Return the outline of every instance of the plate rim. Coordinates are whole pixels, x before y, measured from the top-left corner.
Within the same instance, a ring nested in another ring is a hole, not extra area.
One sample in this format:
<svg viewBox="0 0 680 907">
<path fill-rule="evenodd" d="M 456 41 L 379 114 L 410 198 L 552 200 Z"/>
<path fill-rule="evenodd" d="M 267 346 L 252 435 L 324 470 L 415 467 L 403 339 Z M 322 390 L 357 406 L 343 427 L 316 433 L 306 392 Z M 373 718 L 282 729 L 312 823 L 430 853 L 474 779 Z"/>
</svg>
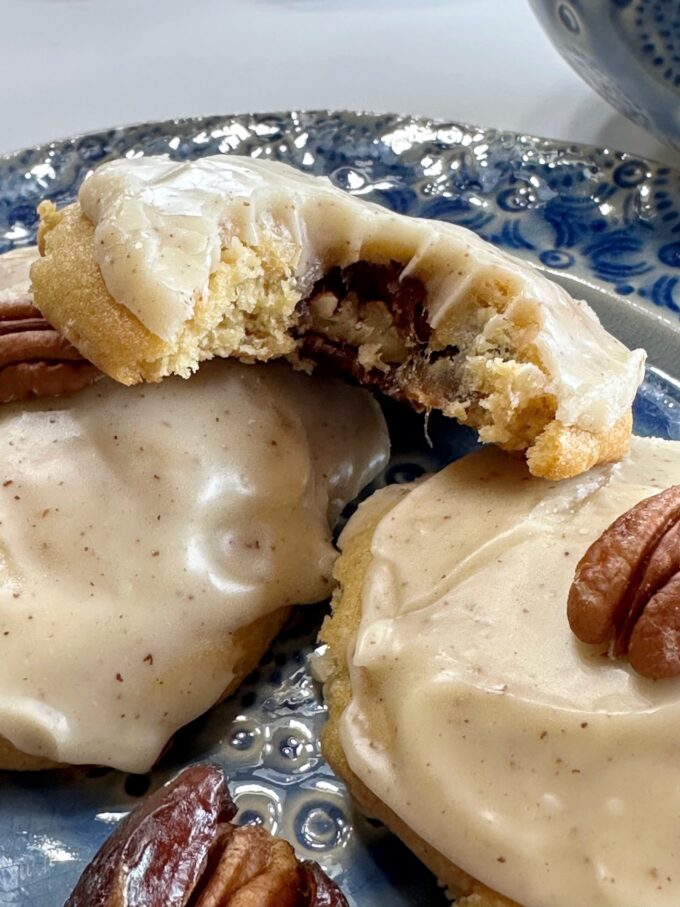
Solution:
<svg viewBox="0 0 680 907">
<path fill-rule="evenodd" d="M 294 112 L 311 115 L 333 117 L 343 116 L 356 117 L 392 117 L 396 120 L 408 120 L 415 123 L 433 125 L 467 131 L 493 132 L 499 136 L 510 137 L 514 140 L 526 139 L 545 143 L 552 148 L 575 148 L 591 152 L 606 153 L 615 150 L 577 143 L 572 143 L 526 134 L 423 116 L 393 113 L 374 113 L 366 111 L 311 109 L 296 111 L 274 111 L 186 117 L 126 124 L 77 134 L 55 139 L 32 147 L 0 154 L 0 164 L 9 163 L 25 154 L 51 150 L 54 145 L 78 142 L 86 138 L 107 137 L 136 129 L 169 127 L 196 124 L 197 130 L 207 122 L 251 117 L 257 119 L 288 117 Z M 680 327 L 659 311 L 647 307 L 635 299 L 624 297 L 616 293 L 612 287 L 605 284 L 599 284 L 578 272 L 566 274 L 532 262 L 530 264 L 557 280 L 564 278 L 571 282 L 590 287 L 632 310 L 637 311 L 640 315 L 658 322 L 660 330 L 671 329 L 676 337 L 680 350 Z M 668 166 L 627 152 L 616 152 L 628 160 L 642 161 L 653 166 L 665 167 Z M 668 167 L 674 172 L 680 177 L 680 169 Z M 2 179 L 0 175 L 0 199 L 2 196 Z M 680 372 L 680 356 L 677 367 Z M 15 247 L 23 245 L 19 241 Z"/>
<path fill-rule="evenodd" d="M 680 168 L 618 147 L 558 139 L 531 132 L 521 132 L 496 126 L 403 111 L 348 108 L 301 107 L 256 111 L 242 111 L 174 117 L 134 121 L 58 136 L 34 145 L 21 147 L 0 152 L 0 164 L 23 154 L 48 149 L 55 144 L 75 141 L 146 127 L 155 128 L 173 124 L 178 125 L 198 124 L 210 120 L 224 120 L 242 117 L 272 118 L 288 116 L 293 113 L 309 116 L 391 117 L 448 127 L 458 128 L 464 131 L 492 131 L 500 135 L 528 141 L 544 142 L 554 148 L 586 150 L 597 153 L 613 153 L 629 159 L 668 169 L 680 175 Z"/>
</svg>

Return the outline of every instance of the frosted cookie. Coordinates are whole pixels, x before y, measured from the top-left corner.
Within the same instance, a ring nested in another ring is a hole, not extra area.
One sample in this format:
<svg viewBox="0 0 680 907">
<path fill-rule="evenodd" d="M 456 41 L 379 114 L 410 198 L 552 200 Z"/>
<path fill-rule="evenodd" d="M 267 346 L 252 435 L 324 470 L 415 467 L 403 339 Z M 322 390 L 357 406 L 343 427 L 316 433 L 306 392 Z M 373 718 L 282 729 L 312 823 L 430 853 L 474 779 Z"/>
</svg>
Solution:
<svg viewBox="0 0 680 907">
<path fill-rule="evenodd" d="M 338 190 L 328 182 L 275 162 L 221 155 L 181 164 L 160 158 L 121 160 L 102 165 L 81 187 L 78 203 L 58 212 L 50 202 L 41 205 L 40 245 L 43 256 L 31 271 L 37 306 L 90 361 L 124 384 L 158 380 L 171 373 L 188 376 L 202 360 L 221 355 L 253 360 L 288 356 L 295 361 L 331 362 L 364 383 L 425 411 L 437 409 L 478 430 L 481 440 L 526 453 L 531 473 L 554 478 L 567 477 L 625 454 L 631 429 L 631 403 L 643 374 L 644 352 L 631 352 L 605 331 L 592 311 L 530 266 L 498 251 L 461 226 L 398 215 Z"/>
<path fill-rule="evenodd" d="M 610 658 L 604 635 L 596 645 L 583 645 L 570 630 L 567 604 L 578 561 L 614 520 L 642 500 L 680 481 L 680 443 L 633 437 L 629 458 L 560 484 L 530 477 L 524 466 L 491 449 L 466 457 L 413 487 L 379 491 L 352 518 L 341 539 L 342 554 L 335 570 L 341 585 L 321 638 L 330 646 L 321 663 L 328 675 L 324 690 L 331 714 L 322 749 L 365 811 L 381 819 L 419 855 L 445 885 L 462 893 L 464 907 L 518 904 L 527 907 L 676 907 L 680 899 L 680 878 L 675 871 L 680 835 L 677 825 L 680 802 L 676 762 L 680 724 L 680 679 L 653 682 L 638 675 L 625 657 Z M 610 564 L 612 589 L 631 557 Z M 572 621 L 575 608 L 600 606 L 583 594 L 569 605 Z M 579 568 L 579 593 L 584 593 L 584 564 L 593 562 L 593 549 Z M 638 525 L 640 546 L 650 533 Z"/>
<path fill-rule="evenodd" d="M 81 356 L 77 350 L 48 323 L 34 305 L 29 274 L 30 267 L 39 255 L 35 247 L 23 247 L 0 255 L 0 403 L 14 402 L 35 397 L 68 395 L 92 383 L 101 376 L 99 370 Z"/>
<path fill-rule="evenodd" d="M 36 768 L 48 763 L 101 764 L 132 772 L 147 772 L 177 729 L 212 707 L 251 671 L 295 604 L 316 603 L 330 594 L 335 553 L 330 531 L 341 509 L 387 461 L 388 442 L 382 413 L 367 392 L 336 382 L 314 380 L 281 364 L 263 367 L 220 361 L 208 364 L 189 382 L 175 377 L 159 385 L 125 388 L 106 379 L 68 399 L 7 406 L 0 410 L 0 730 L 0 765 L 5 768 Z"/>
</svg>

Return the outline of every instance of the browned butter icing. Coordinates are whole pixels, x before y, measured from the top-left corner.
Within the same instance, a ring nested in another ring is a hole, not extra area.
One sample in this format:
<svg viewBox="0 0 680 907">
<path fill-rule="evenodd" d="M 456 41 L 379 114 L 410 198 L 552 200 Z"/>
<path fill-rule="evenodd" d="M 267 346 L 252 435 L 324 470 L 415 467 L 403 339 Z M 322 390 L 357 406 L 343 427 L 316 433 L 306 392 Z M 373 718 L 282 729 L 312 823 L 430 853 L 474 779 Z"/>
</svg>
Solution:
<svg viewBox="0 0 680 907">
<path fill-rule="evenodd" d="M 618 516 L 639 501 L 680 480 L 680 443 L 634 437 L 629 458 L 560 484 L 530 477 L 522 464 L 490 450 L 464 458 L 397 499 L 374 531 L 362 595 L 362 615 L 355 646 L 349 654 L 352 700 L 341 721 L 341 743 L 354 774 L 422 838 L 471 875 L 526 907 L 676 907 L 680 900 L 679 756 L 680 680 L 655 683 L 637 676 L 626 660 L 608 660 L 604 646 L 586 646 L 574 638 L 567 621 L 566 603 L 576 564 L 593 540 Z M 345 532 L 362 527 L 371 512 L 364 507 Z"/>
<path fill-rule="evenodd" d="M 296 373 L 283 366 L 246 366 L 218 360 L 205 366 L 189 381 L 170 379 L 160 385 L 124 388 L 107 380 L 66 400 L 7 406 L 0 413 L 0 734 L 24 752 L 61 762 L 102 764 L 137 772 L 148 770 L 173 732 L 211 706 L 234 677 L 229 633 L 284 605 L 319 601 L 328 595 L 334 551 L 330 528 L 340 509 L 386 461 L 388 446 L 385 425 L 377 404 L 363 391 Z"/>
</svg>

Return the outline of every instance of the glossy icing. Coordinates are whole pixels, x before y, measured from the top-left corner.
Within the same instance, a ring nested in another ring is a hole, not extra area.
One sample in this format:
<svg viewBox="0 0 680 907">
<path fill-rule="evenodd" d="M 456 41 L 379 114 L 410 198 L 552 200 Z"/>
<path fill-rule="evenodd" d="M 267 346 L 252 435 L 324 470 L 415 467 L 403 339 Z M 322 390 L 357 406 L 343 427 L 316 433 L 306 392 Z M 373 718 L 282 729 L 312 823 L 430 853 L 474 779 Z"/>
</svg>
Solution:
<svg viewBox="0 0 680 907">
<path fill-rule="evenodd" d="M 418 485 L 405 497 L 392 499 L 372 538 L 371 561 L 363 584 L 362 613 L 355 650 L 349 655 L 353 698 L 341 721 L 342 744 L 353 772 L 414 830 L 465 871 L 526 907 L 675 907 L 680 896 L 677 762 L 680 751 L 680 681 L 653 683 L 637 676 L 624 660 L 610 661 L 599 647 L 584 646 L 569 632 L 565 604 L 576 563 L 593 540 L 622 512 L 662 488 L 680 482 L 680 443 L 634 437 L 629 459 L 559 484 L 529 477 L 522 465 L 491 449 L 465 458 Z"/>
<path fill-rule="evenodd" d="M 28 753 L 71 763 L 98 763 L 140 773 L 151 766 L 172 733 L 215 703 L 234 676 L 230 633 L 287 604 L 316 602 L 328 596 L 334 552 L 330 527 L 342 507 L 386 461 L 388 444 L 384 422 L 376 403 L 365 392 L 295 373 L 282 366 L 257 367 L 214 361 L 190 380 L 172 379 L 160 385 L 124 388 L 107 381 L 64 401 L 45 401 L 0 409 L 0 734 Z"/>
<path fill-rule="evenodd" d="M 154 157 L 113 161 L 98 168 L 81 188 L 78 201 L 95 228 L 94 255 L 111 296 L 135 314 L 148 329 L 166 341 L 174 340 L 193 313 L 196 300 L 207 295 L 209 279 L 218 266 L 221 252 L 237 240 L 258 249 L 274 235 L 288 248 L 289 268 L 303 298 L 317 278 L 332 266 L 345 266 L 362 259 L 384 263 L 397 258 L 404 266 L 403 274 L 420 278 L 426 286 L 428 317 L 436 335 L 453 318 L 465 316 L 469 291 L 479 282 L 499 280 L 513 289 L 513 300 L 505 315 L 537 332 L 533 340 L 537 355 L 550 379 L 546 391 L 557 396 L 557 420 L 595 433 L 608 429 L 626 413 L 642 377 L 644 352 L 631 352 L 602 328 L 592 311 L 528 265 L 497 250 L 462 226 L 402 216 L 334 188 L 327 179 L 310 176 L 278 162 L 223 155 L 182 163 Z M 502 320 L 495 326 L 492 318 L 486 330 L 502 334 Z"/>
</svg>

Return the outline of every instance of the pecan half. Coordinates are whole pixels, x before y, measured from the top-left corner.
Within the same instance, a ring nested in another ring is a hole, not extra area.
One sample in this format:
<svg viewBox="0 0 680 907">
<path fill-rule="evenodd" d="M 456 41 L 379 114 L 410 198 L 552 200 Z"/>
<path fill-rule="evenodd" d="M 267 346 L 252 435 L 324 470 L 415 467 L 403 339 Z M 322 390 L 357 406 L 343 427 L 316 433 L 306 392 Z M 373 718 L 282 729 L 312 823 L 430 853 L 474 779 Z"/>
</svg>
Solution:
<svg viewBox="0 0 680 907">
<path fill-rule="evenodd" d="M 337 887 L 315 864 L 299 863 L 290 844 L 271 835 L 262 827 L 232 825 L 236 809 L 229 795 L 223 772 L 215 765 L 196 765 L 186 769 L 164 787 L 155 792 L 122 821 L 85 870 L 65 907 L 348 907 L 346 900 Z"/>
<path fill-rule="evenodd" d="M 14 402 L 33 397 L 56 396 L 68 395 L 93 383 L 101 374 L 98 369 L 86 360 L 44 319 L 29 298 L 0 299 L 0 403 Z"/>
<path fill-rule="evenodd" d="M 272 837 L 264 828 L 252 826 L 235 828 L 224 849 L 215 869 L 211 872 L 205 888 L 195 903 L 195 907 L 284 907 L 299 907 L 301 900 L 299 866 L 292 847 L 284 840 Z"/>
<path fill-rule="evenodd" d="M 594 644 L 609 642 L 611 655 L 615 657 L 627 653 L 631 664 L 640 674 L 653 679 L 680 675 L 680 484 L 640 502 L 612 523 L 590 547 L 578 564 L 568 598 L 568 618 L 572 631 L 583 642 Z"/>
</svg>

